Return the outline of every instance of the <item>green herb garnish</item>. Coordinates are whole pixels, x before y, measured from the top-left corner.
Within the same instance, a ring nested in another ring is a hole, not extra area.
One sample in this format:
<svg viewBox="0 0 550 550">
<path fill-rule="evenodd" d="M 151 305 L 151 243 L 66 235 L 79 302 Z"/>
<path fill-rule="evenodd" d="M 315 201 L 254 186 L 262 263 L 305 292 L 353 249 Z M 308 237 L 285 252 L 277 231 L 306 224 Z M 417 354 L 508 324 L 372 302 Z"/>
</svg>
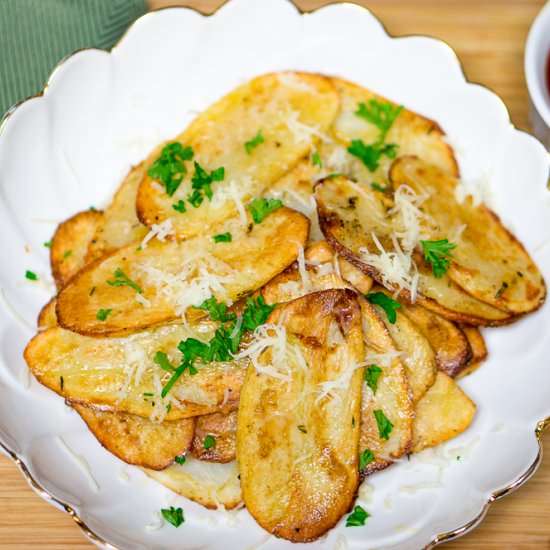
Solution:
<svg viewBox="0 0 550 550">
<path fill-rule="evenodd" d="M 185 162 L 192 159 L 194 155 L 193 150 L 189 146 L 184 148 L 179 142 L 173 142 L 168 144 L 162 149 L 160 157 L 154 161 L 147 173 L 149 177 L 160 180 L 165 186 L 168 196 L 172 196 L 178 188 L 187 172 Z"/>
<path fill-rule="evenodd" d="M 262 296 L 258 296 L 255 300 L 249 297 L 246 300 L 247 305 L 243 315 L 242 329 L 246 330 L 253 331 L 259 326 L 265 323 L 269 315 L 276 306 L 276 304 L 270 305 L 266 304 Z"/>
<path fill-rule="evenodd" d="M 51 242 L 53 241 L 48 241 L 43 243 L 43 246 L 47 248 L 51 248 L 53 243 Z"/>
<path fill-rule="evenodd" d="M 174 460 L 177 464 L 181 465 L 185 464 L 186 460 L 185 454 L 181 456 L 176 456 L 174 459 Z"/>
<path fill-rule="evenodd" d="M 244 146 L 247 153 L 249 156 L 252 152 L 252 150 L 265 141 L 265 140 L 262 134 L 261 130 L 250 140 L 245 142 Z"/>
<path fill-rule="evenodd" d="M 176 370 L 174 366 L 170 362 L 168 358 L 166 353 L 159 351 L 157 351 L 153 359 L 154 362 L 161 367 L 164 371 L 172 372 Z"/>
<path fill-rule="evenodd" d="M 210 435 L 207 435 L 204 440 L 204 444 L 203 445 L 206 450 L 213 448 L 216 446 L 216 441 L 214 437 Z"/>
<path fill-rule="evenodd" d="M 203 202 L 203 195 L 207 197 L 210 201 L 212 199 L 213 193 L 211 186 L 213 182 L 223 181 L 225 175 L 225 171 L 224 167 L 217 168 L 209 173 L 203 168 L 202 168 L 198 162 L 194 161 L 195 173 L 191 180 L 193 192 L 192 195 L 188 196 L 188 200 L 195 208 Z M 201 197 L 200 201 L 197 197 Z"/>
<path fill-rule="evenodd" d="M 365 511 L 361 506 L 357 505 L 354 510 L 346 519 L 346 527 L 364 526 L 366 520 L 369 516 L 368 512 Z"/>
<path fill-rule="evenodd" d="M 62 259 L 64 260 L 71 256 L 72 252 L 72 250 L 66 250 L 63 252 Z"/>
<path fill-rule="evenodd" d="M 382 292 L 377 292 L 373 293 L 370 293 L 364 296 L 370 303 L 378 305 L 384 310 L 391 325 L 396 322 L 396 310 L 400 309 L 402 308 L 401 304 L 393 299 Z"/>
<path fill-rule="evenodd" d="M 387 193 L 388 189 L 387 188 L 376 183 L 371 183 L 371 187 L 372 189 L 383 193 Z"/>
<path fill-rule="evenodd" d="M 105 321 L 107 317 L 112 311 L 112 309 L 99 309 L 98 314 L 97 312 L 96 319 L 97 319 L 101 321 Z"/>
<path fill-rule="evenodd" d="M 275 211 L 280 208 L 283 204 L 281 200 L 270 198 L 268 199 L 264 198 L 259 199 L 255 199 L 250 202 L 248 206 L 248 210 L 249 210 L 255 223 L 258 224 L 262 222 L 271 212 Z"/>
<path fill-rule="evenodd" d="M 164 518 L 170 523 L 176 527 L 178 527 L 185 522 L 183 512 L 182 508 L 175 508 L 171 505 L 169 509 L 161 509 L 161 513 Z"/>
<path fill-rule="evenodd" d="M 380 160 L 383 155 L 394 160 L 396 158 L 398 145 L 394 144 L 385 144 L 381 142 L 377 142 L 367 146 L 362 140 L 353 140 L 347 150 L 351 154 L 360 159 L 370 172 L 374 172 L 378 168 Z"/>
<path fill-rule="evenodd" d="M 364 369 L 363 375 L 363 379 L 366 381 L 368 386 L 370 387 L 374 394 L 376 394 L 379 376 L 382 374 L 382 369 L 376 365 L 372 364 Z"/>
<path fill-rule="evenodd" d="M 375 99 L 369 101 L 368 105 L 362 102 L 358 103 L 358 108 L 355 114 L 359 117 L 363 118 L 377 127 L 380 131 L 380 141 L 384 141 L 385 138 L 389 130 L 397 117 L 403 109 L 403 105 L 395 106 L 389 103 L 379 101 Z"/>
<path fill-rule="evenodd" d="M 359 469 L 360 471 L 364 469 L 367 465 L 371 463 L 375 458 L 374 454 L 368 449 L 367 449 L 360 453 L 359 454 Z"/>
<path fill-rule="evenodd" d="M 374 413 L 378 427 L 379 431 L 379 435 L 381 439 L 389 440 L 389 436 L 394 426 L 390 420 L 386 417 L 382 410 L 374 410 Z"/>
<path fill-rule="evenodd" d="M 322 166 L 322 162 L 319 153 L 316 151 L 315 151 L 312 156 L 312 162 L 313 166 L 318 166 L 321 170 Z"/>
<path fill-rule="evenodd" d="M 232 234 L 229 232 L 225 232 L 227 233 L 224 233 L 213 236 L 213 241 L 216 243 L 228 242 L 232 242 Z"/>
<path fill-rule="evenodd" d="M 143 293 L 142 289 L 134 282 L 123 272 L 121 268 L 117 268 L 114 273 L 115 279 L 111 281 L 109 280 L 106 282 L 111 286 L 116 286 L 114 287 L 123 286 L 128 286 L 134 290 L 139 294 Z"/>
<path fill-rule="evenodd" d="M 26 280 L 27 279 L 31 281 L 38 281 L 39 277 L 33 271 L 27 270 L 25 273 Z"/>
<path fill-rule="evenodd" d="M 185 213 L 186 212 L 186 208 L 185 203 L 184 201 L 180 199 L 177 203 L 173 204 L 172 203 L 172 208 L 176 211 L 181 213 Z"/>
<path fill-rule="evenodd" d="M 228 315 L 227 312 L 227 305 L 222 302 L 218 302 L 215 297 L 211 297 L 203 302 L 195 308 L 207 311 L 212 319 L 213 320 L 222 322 L 233 321 L 236 319 L 236 315 L 232 313 Z"/>
<path fill-rule="evenodd" d="M 440 278 L 447 272 L 450 262 L 447 258 L 453 257 L 451 251 L 456 248 L 455 244 L 451 243 L 446 239 L 443 240 L 431 241 L 420 240 L 423 250 L 424 256 L 426 261 L 431 264 L 433 273 L 436 278 Z"/>
</svg>

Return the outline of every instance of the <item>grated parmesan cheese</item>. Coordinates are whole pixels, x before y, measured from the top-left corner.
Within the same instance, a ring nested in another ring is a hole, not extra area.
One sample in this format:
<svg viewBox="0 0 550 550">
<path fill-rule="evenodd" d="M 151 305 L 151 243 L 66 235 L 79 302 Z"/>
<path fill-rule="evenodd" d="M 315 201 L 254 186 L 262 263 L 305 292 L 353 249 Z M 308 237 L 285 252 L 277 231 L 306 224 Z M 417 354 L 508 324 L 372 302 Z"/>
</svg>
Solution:
<svg viewBox="0 0 550 550">
<path fill-rule="evenodd" d="M 290 110 L 285 118 L 287 127 L 293 135 L 295 139 L 299 144 L 302 143 L 310 144 L 313 142 L 313 138 L 316 137 L 326 142 L 332 142 L 333 140 L 328 136 L 320 131 L 318 126 L 310 126 L 299 121 L 299 112 L 294 110 Z"/>
<path fill-rule="evenodd" d="M 296 74 L 292 72 L 279 72 L 277 75 L 279 82 L 283 85 L 296 90 L 311 93 L 318 93 L 317 89 L 306 82 L 302 80 L 300 80 Z"/>
<path fill-rule="evenodd" d="M 173 227 L 173 222 L 172 218 L 168 218 L 159 224 L 152 224 L 151 229 L 147 235 L 146 235 L 141 244 L 141 248 L 145 249 L 149 241 L 155 238 L 162 242 L 166 241 L 166 237 L 170 236 L 175 234 L 175 230 Z"/>
</svg>

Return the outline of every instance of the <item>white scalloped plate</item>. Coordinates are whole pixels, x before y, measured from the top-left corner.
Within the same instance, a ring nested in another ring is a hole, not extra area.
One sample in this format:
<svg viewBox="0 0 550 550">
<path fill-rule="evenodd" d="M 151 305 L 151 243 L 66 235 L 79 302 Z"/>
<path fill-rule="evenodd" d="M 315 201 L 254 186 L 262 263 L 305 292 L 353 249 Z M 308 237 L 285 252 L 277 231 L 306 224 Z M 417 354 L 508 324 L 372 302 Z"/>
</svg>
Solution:
<svg viewBox="0 0 550 550">
<path fill-rule="evenodd" d="M 237 527 L 221 513 L 208 511 L 171 493 L 102 449 L 76 414 L 68 412 L 61 399 L 28 377 L 21 351 L 33 332 L 36 315 L 49 296 L 44 290 L 23 282 L 26 268 L 45 275 L 49 271 L 47 250 L 41 244 L 50 238 L 56 223 L 83 208 L 105 205 L 127 168 L 147 154 L 151 146 L 178 133 L 199 110 L 253 75 L 280 69 L 299 69 L 343 76 L 439 121 L 456 147 L 464 179 L 484 178 L 490 188 L 494 208 L 527 246 L 546 277 L 550 281 L 550 195 L 546 189 L 549 164 L 548 154 L 534 138 L 513 128 L 503 103 L 487 89 L 466 82 L 455 54 L 444 43 L 425 37 L 390 38 L 370 12 L 352 4 L 333 5 L 309 14 L 300 14 L 288 0 L 232 0 L 209 18 L 185 8 L 163 10 L 141 18 L 111 53 L 87 49 L 68 58 L 58 67 L 43 94 L 21 104 L 4 119 L 0 135 L 0 287 L 0 440 L 5 451 L 16 460 L 33 487 L 45 498 L 68 511 L 93 541 L 108 548 L 205 548 L 244 549 L 262 541 L 265 550 L 290 547 L 290 543 L 267 537 L 244 510 L 237 514 Z M 460 384 L 479 406 L 472 428 L 439 450 L 415 457 L 367 479 L 375 491 L 365 505 L 371 516 L 363 528 L 345 528 L 341 525 L 309 548 L 376 548 L 421 548 L 461 534 L 480 522 L 490 502 L 523 483 L 536 469 L 542 452 L 535 431 L 538 422 L 550 416 L 550 336 L 550 309 L 546 307 L 510 327 L 485 331 L 490 353 L 488 363 Z M 155 511 L 174 503 L 184 508 L 187 522 L 177 530 L 169 525 L 151 533 L 145 529 Z M 61 436 L 72 450 L 85 457 L 99 485 L 97 492 L 55 436 Z M 125 482 L 120 471 L 130 474 Z"/>
</svg>

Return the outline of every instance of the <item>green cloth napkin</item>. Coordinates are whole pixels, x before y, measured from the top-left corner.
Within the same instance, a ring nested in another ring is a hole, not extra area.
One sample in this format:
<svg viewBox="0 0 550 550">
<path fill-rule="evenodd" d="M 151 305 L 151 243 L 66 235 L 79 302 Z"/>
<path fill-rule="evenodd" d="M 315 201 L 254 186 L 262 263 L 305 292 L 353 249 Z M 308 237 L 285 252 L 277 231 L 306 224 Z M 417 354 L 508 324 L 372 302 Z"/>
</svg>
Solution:
<svg viewBox="0 0 550 550">
<path fill-rule="evenodd" d="M 109 49 L 135 19 L 147 11 L 146 0 L 0 0 L 0 117 L 14 104 L 23 99 L 40 91 L 57 63 L 65 56 L 80 48 L 93 47 Z"/>
</svg>

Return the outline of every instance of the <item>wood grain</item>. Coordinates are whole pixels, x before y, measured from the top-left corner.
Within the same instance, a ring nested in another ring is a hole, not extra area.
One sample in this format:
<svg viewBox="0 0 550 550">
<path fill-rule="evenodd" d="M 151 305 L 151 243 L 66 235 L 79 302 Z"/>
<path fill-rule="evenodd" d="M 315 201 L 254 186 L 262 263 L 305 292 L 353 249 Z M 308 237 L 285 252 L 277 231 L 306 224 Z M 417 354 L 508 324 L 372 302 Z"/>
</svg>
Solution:
<svg viewBox="0 0 550 550">
<path fill-rule="evenodd" d="M 392 35 L 424 34 L 436 37 L 446 42 L 457 52 L 469 80 L 488 86 L 501 96 L 510 110 L 513 123 L 523 129 L 528 129 L 527 96 L 523 71 L 523 49 L 529 26 L 545 0 L 360 0 L 356 2 L 367 6 L 379 17 Z M 517 492 L 494 504 L 485 520 L 475 531 L 460 539 L 445 546 L 451 550 L 545 550 L 550 548 L 550 457 L 546 457 L 538 472 L 531 481 Z M 95 547 L 85 540 L 70 518 L 42 501 L 28 486 L 15 466 L 6 457 L 0 457 L 0 549 L 90 549 Z M 221 4 L 221 0 L 199 0 L 183 2 L 176 0 L 148 0 L 152 8 L 170 5 L 190 5 L 208 14 Z M 330 2 L 320 0 L 302 0 L 295 2 L 306 11 Z M 550 430 L 542 437 L 546 448 L 550 450 Z"/>
</svg>

